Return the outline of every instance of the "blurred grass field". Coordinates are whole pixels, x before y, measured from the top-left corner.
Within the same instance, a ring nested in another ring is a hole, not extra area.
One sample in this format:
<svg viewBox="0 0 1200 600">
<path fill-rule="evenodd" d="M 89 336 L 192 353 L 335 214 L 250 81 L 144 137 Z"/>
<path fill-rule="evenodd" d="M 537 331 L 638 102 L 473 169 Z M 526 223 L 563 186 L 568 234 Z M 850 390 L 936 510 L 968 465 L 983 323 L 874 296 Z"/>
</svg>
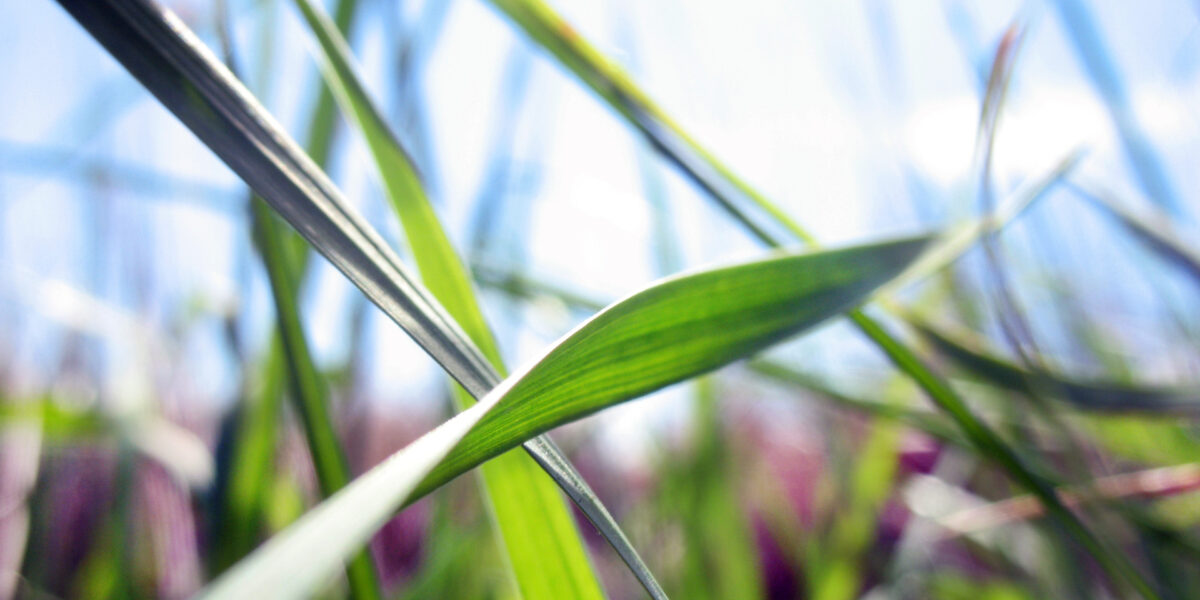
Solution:
<svg viewBox="0 0 1200 600">
<path fill-rule="evenodd" d="M 198 130 L 240 133 L 221 119 L 246 108 L 218 101 L 235 86 L 145 59 L 187 37 L 143 35 L 166 22 L 147 0 L 41 1 L 0 6 L 9 108 L 0 115 L 0 598 L 235 597 L 256 585 L 269 597 L 504 598 L 1190 598 L 1200 590 L 1200 323 L 1190 309 L 1200 297 L 1193 158 L 1200 145 L 1200 13 L 1194 5 L 1128 6 L 1079 0 L 901 5 L 867 0 L 829 5 L 441 0 L 224 0 L 165 4 L 310 158 L 283 166 L 266 133 L 239 144 Z M 364 231 L 388 250 L 360 255 L 348 239 Z M 287 195 L 267 185 L 275 167 L 301 182 Z M 412 486 L 344 499 L 407 477 Z"/>
</svg>

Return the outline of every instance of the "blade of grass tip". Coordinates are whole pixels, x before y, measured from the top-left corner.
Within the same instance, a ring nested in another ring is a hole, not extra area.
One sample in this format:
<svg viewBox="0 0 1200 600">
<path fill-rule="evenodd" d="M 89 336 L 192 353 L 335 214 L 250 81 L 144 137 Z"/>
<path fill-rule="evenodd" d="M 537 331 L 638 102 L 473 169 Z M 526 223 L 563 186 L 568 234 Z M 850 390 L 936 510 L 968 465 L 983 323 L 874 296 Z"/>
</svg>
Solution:
<svg viewBox="0 0 1200 600">
<path fill-rule="evenodd" d="M 1029 369 L 1005 360 L 984 347 L 980 340 L 966 337 L 962 332 L 952 333 L 918 317 L 909 320 L 918 332 L 941 353 L 985 380 L 999 387 L 1023 393 L 1035 393 L 1042 390 L 1050 391 L 1079 409 L 1100 412 L 1200 415 L 1200 388 L 1183 386 L 1177 387 L 1157 387 L 1106 381 L 1081 380 L 1044 369 Z"/>
<path fill-rule="evenodd" d="M 633 127 L 644 135 L 670 161 L 677 166 L 753 236 L 770 247 L 781 244 L 743 209 L 727 191 L 731 188 L 799 240 L 815 245 L 815 238 L 692 139 L 643 93 L 630 78 L 579 35 L 549 7 L 539 0 L 491 0 L 496 7 L 603 99 Z M 1157 598 L 1150 586 L 1126 558 L 1111 550 L 1070 512 L 1056 503 L 1052 486 L 1043 475 L 1034 474 L 999 435 L 973 414 L 958 394 L 911 350 L 886 329 L 861 311 L 852 311 L 849 319 L 881 349 L 895 365 L 915 381 L 934 401 L 954 419 L 978 448 L 1008 471 L 1013 478 L 1039 496 L 1044 495 L 1052 516 L 1062 522 L 1065 531 L 1096 557 L 1097 561 L 1117 579 L 1125 581 L 1146 597 Z"/>
<path fill-rule="evenodd" d="M 994 195 L 992 177 L 992 168 L 996 136 L 1013 75 L 1018 54 L 1024 38 L 1024 28 L 1015 21 L 1006 31 L 996 49 L 981 109 L 976 144 L 977 161 L 980 165 L 979 188 L 978 194 L 981 212 L 985 217 L 994 210 Z M 1001 247 L 996 234 L 988 231 L 981 240 L 992 281 L 998 322 L 1007 343 L 1025 365 L 1034 366 L 1040 364 L 1038 348 L 1032 330 L 1018 302 L 1001 259 Z"/>
<path fill-rule="evenodd" d="M 284 351 L 277 332 L 273 332 L 268 350 L 260 369 L 261 385 L 245 391 L 247 400 L 239 418 L 238 427 L 230 462 L 229 482 L 222 505 L 222 535 L 216 539 L 215 568 L 219 573 L 253 549 L 259 534 L 263 504 L 267 500 L 267 489 L 273 480 L 268 475 L 273 467 L 277 433 L 277 423 L 285 369 Z M 319 83 L 317 101 L 309 120 L 307 152 L 318 166 L 325 167 L 334 138 L 336 120 L 335 107 L 331 92 Z M 349 32 L 359 4 L 358 0 L 338 0 L 334 9 L 335 22 L 341 31 Z M 297 291 L 307 270 L 307 245 L 302 245 L 301 261 L 285 260 L 291 272 L 299 275 L 295 282 Z M 294 247 L 295 232 L 280 230 Z M 260 74 L 267 70 L 265 62 L 258 67 Z M 259 54 L 265 57 L 270 52 L 263 50 Z M 227 24 L 220 29 L 226 32 Z"/>
<path fill-rule="evenodd" d="M 564 456 L 548 439 L 537 439 L 527 447 L 533 458 L 518 455 L 506 456 L 483 467 L 483 479 L 521 589 L 529 597 L 552 597 L 564 591 L 564 583 L 583 597 L 600 597 L 602 593 L 570 514 L 554 490 L 553 481 L 541 478 L 537 471 L 539 464 L 553 475 L 626 562 L 653 597 L 663 597 L 660 587 L 609 513 Z M 328 19 L 307 0 L 296 0 L 296 4 L 319 42 L 327 80 L 337 97 L 365 137 L 395 211 L 399 216 L 418 268 L 426 284 L 498 371 L 504 368 L 498 349 L 480 309 L 468 273 L 449 240 L 426 195 L 412 161 L 371 100 L 355 72 L 349 50 Z M 553 540 L 560 552 L 546 553 L 529 539 Z M 456 396 L 460 410 L 472 401 L 456 387 Z"/>
<path fill-rule="evenodd" d="M 300 414 L 322 497 L 328 497 L 346 485 L 350 479 L 349 468 L 331 415 L 322 380 L 311 359 L 300 318 L 295 292 L 296 287 L 287 268 L 284 244 L 280 228 L 266 203 L 256 198 L 253 203 L 253 223 L 269 278 L 276 311 L 277 325 L 287 361 L 287 372 L 291 381 L 292 397 Z M 380 585 L 370 556 L 364 548 L 347 563 L 346 572 L 352 594 L 356 598 L 381 598 Z"/>
<path fill-rule="evenodd" d="M 928 242 L 923 237 L 829 251 L 786 255 L 669 278 L 608 307 L 553 344 L 541 357 L 502 382 L 477 403 L 392 456 L 304 516 L 301 520 L 268 542 L 202 592 L 204 598 L 293 597 L 305 595 L 339 569 L 342 559 L 357 549 L 397 509 L 485 461 L 549 429 L 749 356 L 823 321 L 860 302 L 914 258 Z"/>
<path fill-rule="evenodd" d="M 775 360 L 761 358 L 748 361 L 747 367 L 752 371 L 785 384 L 812 392 L 848 408 L 883 418 L 894 419 L 939 439 L 969 448 L 969 443 L 954 429 L 935 415 L 856 397 L 833 387 L 815 377 Z M 484 284 L 517 298 L 530 299 L 547 296 L 557 299 L 569 307 L 592 313 L 603 308 L 603 303 L 561 287 L 492 266 L 477 265 L 475 270 Z M 913 262 L 913 266 L 929 264 L 928 257 L 942 255 L 939 241 L 935 242 Z M 895 279 L 881 287 L 877 296 L 894 287 L 894 283 L 912 271 L 911 266 Z"/>
</svg>

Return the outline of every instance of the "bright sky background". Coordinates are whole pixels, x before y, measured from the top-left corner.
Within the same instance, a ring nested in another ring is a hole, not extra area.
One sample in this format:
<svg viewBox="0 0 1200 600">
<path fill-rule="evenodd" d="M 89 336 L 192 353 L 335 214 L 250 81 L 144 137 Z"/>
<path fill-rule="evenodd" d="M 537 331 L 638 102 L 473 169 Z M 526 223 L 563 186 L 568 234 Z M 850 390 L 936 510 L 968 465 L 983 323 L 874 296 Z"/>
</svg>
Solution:
<svg viewBox="0 0 1200 600">
<path fill-rule="evenodd" d="M 675 120 L 824 240 L 842 244 L 944 224 L 977 211 L 972 155 L 980 103 L 979 78 L 1003 30 L 1017 18 L 1029 26 L 994 159 L 1001 194 L 1048 170 L 1074 147 L 1089 150 L 1082 171 L 1142 203 L 1103 104 L 1092 89 L 1051 2 L 863 1 L 846 2 L 629 0 L 553 2 L 584 36 L 628 68 Z M 5 92 L 0 125 L 0 351 L 17 357 L 17 380 L 32 390 L 52 380 L 62 351 L 62 323 L 98 328 L 108 352 L 102 368 L 134 396 L 141 389 L 127 378 L 146 370 L 118 316 L 125 311 L 154 336 L 174 336 L 187 371 L 165 374 L 188 398 L 225 406 L 237 385 L 214 314 L 242 307 L 253 315 L 246 335 L 261 349 L 269 323 L 269 301 L 258 265 L 238 264 L 248 241 L 238 180 L 127 75 L 51 0 L 19 0 L 0 5 L 0 84 Z M 404 140 L 414 145 L 451 234 L 466 248 L 474 208 L 498 146 L 516 165 L 496 227 L 527 240 L 528 268 L 539 276 L 605 300 L 624 295 L 655 278 L 652 221 L 638 155 L 646 150 L 596 98 L 516 34 L 514 28 L 481 0 L 392 3 L 364 0 L 370 11 L 355 34 L 358 57 L 377 97 L 395 119 L 414 98 L 427 135 L 402 127 Z M 1128 89 L 1137 120 L 1156 147 L 1180 196 L 1190 201 L 1200 187 L 1200 32 L 1196 2 L 1097 2 L 1087 4 Z M 1112 242 L 1095 213 L 1071 196 L 1048 197 L 1013 233 L 1013 253 L 1021 256 L 1028 237 L 1059 231 L 1062 267 L 1097 293 L 1087 301 L 1138 348 L 1139 307 L 1154 294 L 1130 276 L 1139 266 L 1126 243 Z M 295 134 L 301 135 L 316 77 L 306 32 L 289 1 L 261 10 L 256 0 L 230 2 L 243 67 L 254 74 L 259 31 L 273 30 L 272 67 L 250 86 Z M 686 267 L 750 256 L 760 251 L 675 172 L 642 155 L 666 187 Z M 371 312 L 371 399 L 394 406 L 439 394 L 443 385 L 437 369 L 395 326 Z M 327 363 L 342 355 L 352 290 L 340 275 L 322 263 L 306 289 L 306 310 L 318 356 Z M 394 241 L 399 231 L 385 207 L 361 141 L 353 137 L 332 173 L 349 198 Z M 869 368 L 877 359 L 836 325 L 787 348 L 812 368 Z M 530 356 L 581 317 L 562 311 L 529 311 L 525 328 L 499 327 L 511 366 Z M 172 175 L 196 184 L 85 186 L 96 161 Z M 393 39 L 419 29 L 415 95 L 380 85 L 394 79 Z M 630 423 L 673 414 L 671 393 L 601 415 L 621 437 L 634 434 Z M 214 39 L 209 2 L 176 0 L 168 3 L 211 45 Z M 508 323 L 511 306 L 489 295 L 492 316 Z M 524 93 L 511 92 L 513 71 L 525 73 Z M 508 144 L 495 141 L 506 124 L 512 130 Z M 196 324 L 177 330 L 190 309 Z M 1149 363 L 1149 375 L 1171 370 Z"/>
</svg>

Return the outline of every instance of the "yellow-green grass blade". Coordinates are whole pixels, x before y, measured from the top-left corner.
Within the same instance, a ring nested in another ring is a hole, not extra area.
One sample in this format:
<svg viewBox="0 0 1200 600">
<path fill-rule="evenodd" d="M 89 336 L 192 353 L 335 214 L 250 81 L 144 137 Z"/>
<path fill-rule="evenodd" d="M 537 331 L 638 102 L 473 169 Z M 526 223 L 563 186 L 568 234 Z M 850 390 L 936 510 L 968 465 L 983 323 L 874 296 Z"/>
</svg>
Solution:
<svg viewBox="0 0 1200 600">
<path fill-rule="evenodd" d="M 765 197 L 718 160 L 665 114 L 622 70 L 585 40 L 565 21 L 541 0 L 491 0 L 495 6 L 602 98 L 633 127 L 644 135 L 665 158 L 677 166 L 753 236 L 768 246 L 778 247 L 781 241 L 767 230 L 768 225 L 779 226 L 798 239 L 815 245 L 816 239 Z M 1044 476 L 1031 471 L 1004 440 L 969 410 L 962 398 L 910 348 L 879 323 L 861 311 L 852 311 L 848 317 L 895 365 L 921 387 L 935 403 L 952 417 L 981 452 L 1005 468 L 1012 477 L 1051 505 L 1050 515 L 1061 522 L 1065 531 L 1096 557 L 1097 561 L 1116 579 L 1127 583 L 1145 597 L 1157 597 L 1150 585 L 1127 558 L 1110 548 L 1053 496 L 1053 483 Z M 748 207 L 738 200 L 749 200 Z"/>
<path fill-rule="evenodd" d="M 871 292 L 902 269 L 926 246 L 927 238 L 914 238 L 816 253 L 791 254 L 669 278 L 608 307 L 553 344 L 543 356 L 511 376 L 475 404 L 370 470 L 226 573 L 201 595 L 206 598 L 301 597 L 323 583 L 400 507 L 487 460 L 547 430 L 753 354 L 863 302 Z"/>
<path fill-rule="evenodd" d="M 320 45 L 326 78 L 345 111 L 350 114 L 365 138 L 395 211 L 399 217 L 424 282 L 497 371 L 504 370 L 498 349 L 482 313 L 467 271 L 450 242 L 424 190 L 413 163 L 369 97 L 352 66 L 350 52 L 332 23 L 308 0 L 295 1 Z M 600 598 L 603 594 L 569 510 L 554 487 L 554 480 L 543 477 L 535 459 L 520 452 L 482 467 L 484 486 L 522 593 L 529 598 L 553 598 L 564 594 L 584 598 Z M 657 586 L 624 536 L 611 533 L 620 530 L 611 519 L 599 529 L 624 556 L 634 557 L 631 566 L 654 595 Z M 454 394 L 460 409 L 470 405 L 474 400 L 458 388 Z M 598 505 L 600 501 L 585 488 L 573 496 L 588 498 Z M 553 466 L 570 465 L 562 455 L 555 457 Z M 559 548 L 557 552 L 544 552 L 547 542 Z M 583 481 L 575 474 L 566 480 L 575 484 Z M 587 512 L 607 516 L 607 511 L 594 509 Z M 554 451 L 547 442 L 540 447 Z"/>
</svg>

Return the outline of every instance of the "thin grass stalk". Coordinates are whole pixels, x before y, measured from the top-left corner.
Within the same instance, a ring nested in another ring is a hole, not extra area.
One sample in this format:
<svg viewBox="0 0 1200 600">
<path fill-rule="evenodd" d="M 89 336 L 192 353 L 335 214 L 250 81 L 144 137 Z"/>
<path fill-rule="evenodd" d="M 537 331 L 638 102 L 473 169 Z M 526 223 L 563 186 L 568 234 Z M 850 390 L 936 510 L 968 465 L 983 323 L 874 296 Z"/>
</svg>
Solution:
<svg viewBox="0 0 1200 600">
<path fill-rule="evenodd" d="M 286 255 L 282 230 L 265 202 L 256 198 L 253 204 L 253 222 L 268 273 L 277 316 L 277 326 L 286 358 L 293 399 L 301 419 L 318 480 L 321 497 L 327 498 L 350 482 L 349 468 L 331 416 L 329 403 L 324 390 L 324 384 L 313 363 L 303 331 L 296 299 L 294 281 L 286 265 Z M 378 580 L 370 555 L 363 548 L 347 564 L 346 571 L 352 595 L 356 598 L 369 600 L 382 598 Z"/>
</svg>

